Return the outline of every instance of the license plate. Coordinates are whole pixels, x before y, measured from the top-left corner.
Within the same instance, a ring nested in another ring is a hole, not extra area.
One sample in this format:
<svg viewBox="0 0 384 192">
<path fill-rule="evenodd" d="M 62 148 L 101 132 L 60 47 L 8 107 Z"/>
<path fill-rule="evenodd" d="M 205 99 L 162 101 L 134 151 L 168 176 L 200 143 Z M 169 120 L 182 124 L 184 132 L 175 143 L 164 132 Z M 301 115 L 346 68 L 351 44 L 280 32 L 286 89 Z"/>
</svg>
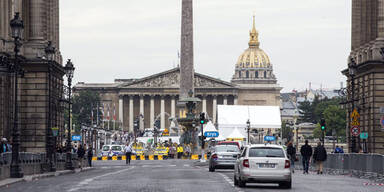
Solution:
<svg viewBox="0 0 384 192">
<path fill-rule="evenodd" d="M 258 166 L 259 164 L 259 168 L 275 168 L 275 164 L 269 163 L 259 163 Z"/>
</svg>

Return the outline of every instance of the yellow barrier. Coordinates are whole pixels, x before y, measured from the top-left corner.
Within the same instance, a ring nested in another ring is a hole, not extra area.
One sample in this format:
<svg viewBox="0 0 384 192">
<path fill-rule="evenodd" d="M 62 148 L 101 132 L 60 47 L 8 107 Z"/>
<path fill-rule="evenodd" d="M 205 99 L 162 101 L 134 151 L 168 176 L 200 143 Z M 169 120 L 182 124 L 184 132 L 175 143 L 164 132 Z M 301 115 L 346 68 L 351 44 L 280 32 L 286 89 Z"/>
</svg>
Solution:
<svg viewBox="0 0 384 192">
<path fill-rule="evenodd" d="M 103 160 L 108 160 L 108 157 L 107 156 L 103 156 L 102 159 Z"/>
<path fill-rule="evenodd" d="M 192 160 L 198 160 L 198 155 L 197 154 L 193 154 L 191 157 Z"/>
<path fill-rule="evenodd" d="M 145 156 L 144 155 L 140 155 L 140 160 L 145 160 Z"/>
<path fill-rule="evenodd" d="M 112 156 L 112 160 L 117 160 L 117 156 Z"/>
<path fill-rule="evenodd" d="M 131 160 L 136 160 L 136 155 L 131 155 Z"/>
<path fill-rule="evenodd" d="M 163 155 L 158 155 L 158 160 L 163 160 Z"/>
<path fill-rule="evenodd" d="M 208 160 L 207 159 L 207 154 L 204 154 L 204 159 Z"/>
<path fill-rule="evenodd" d="M 126 160 L 126 156 L 124 154 L 122 157 L 122 160 Z"/>
<path fill-rule="evenodd" d="M 154 160 L 154 155 L 149 155 L 149 160 Z"/>
<path fill-rule="evenodd" d="M 95 161 L 97 160 L 97 157 L 92 157 L 92 160 Z"/>
</svg>

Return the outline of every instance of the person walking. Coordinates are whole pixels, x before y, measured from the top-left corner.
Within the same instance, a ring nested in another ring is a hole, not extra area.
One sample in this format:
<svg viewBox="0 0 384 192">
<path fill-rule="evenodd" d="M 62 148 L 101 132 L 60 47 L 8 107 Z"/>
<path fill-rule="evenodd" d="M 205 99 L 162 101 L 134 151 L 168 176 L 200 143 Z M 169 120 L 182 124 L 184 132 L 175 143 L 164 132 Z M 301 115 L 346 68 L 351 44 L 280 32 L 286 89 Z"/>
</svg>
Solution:
<svg viewBox="0 0 384 192">
<path fill-rule="evenodd" d="M 130 146 L 127 142 L 125 149 L 126 160 L 126 164 L 130 165 L 132 150 L 131 144 Z"/>
<path fill-rule="evenodd" d="M 296 154 L 296 149 L 293 145 L 292 142 L 289 142 L 288 144 L 287 151 L 288 157 L 291 163 L 291 166 L 290 166 L 293 173 L 294 173 L 295 166 Z"/>
<path fill-rule="evenodd" d="M 323 174 L 323 162 L 326 161 L 327 157 L 327 153 L 325 148 L 324 147 L 321 143 L 322 142 L 318 142 L 317 146 L 314 151 L 313 158 L 317 165 L 317 174 Z"/>
<path fill-rule="evenodd" d="M 83 165 L 83 161 L 85 153 L 85 150 L 82 145 L 80 145 L 77 151 L 79 166 L 80 169 L 82 169 Z M 85 144 L 84 145 L 85 147 Z"/>
<path fill-rule="evenodd" d="M 302 158 L 303 170 L 303 174 L 308 174 L 309 166 L 310 159 L 312 155 L 312 147 L 308 144 L 308 140 L 305 140 L 305 145 L 302 146 L 300 150 L 300 151 Z"/>
<path fill-rule="evenodd" d="M 90 167 L 92 167 L 92 163 L 93 153 L 93 148 L 91 147 L 90 146 L 87 152 L 88 162 L 88 163 Z"/>
</svg>

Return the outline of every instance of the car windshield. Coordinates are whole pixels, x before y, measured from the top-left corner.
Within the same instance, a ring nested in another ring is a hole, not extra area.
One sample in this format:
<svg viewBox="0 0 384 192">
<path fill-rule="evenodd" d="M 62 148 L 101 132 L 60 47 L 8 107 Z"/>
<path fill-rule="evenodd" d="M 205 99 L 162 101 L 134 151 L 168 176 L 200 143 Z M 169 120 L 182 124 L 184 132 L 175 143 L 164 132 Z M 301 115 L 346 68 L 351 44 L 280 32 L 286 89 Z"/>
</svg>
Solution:
<svg viewBox="0 0 384 192">
<path fill-rule="evenodd" d="M 112 146 L 112 150 L 115 151 L 121 151 L 122 150 L 121 146 Z"/>
<path fill-rule="evenodd" d="M 103 149 L 101 150 L 105 151 L 109 151 L 110 147 L 111 146 L 103 146 Z"/>
<path fill-rule="evenodd" d="M 283 149 L 279 148 L 263 147 L 259 147 L 255 148 L 250 148 L 249 153 L 249 157 L 285 157 Z"/>
<path fill-rule="evenodd" d="M 216 146 L 215 148 L 215 152 L 239 152 L 239 150 L 237 146 L 231 145 L 224 146 L 226 145 L 222 146 Z"/>
</svg>

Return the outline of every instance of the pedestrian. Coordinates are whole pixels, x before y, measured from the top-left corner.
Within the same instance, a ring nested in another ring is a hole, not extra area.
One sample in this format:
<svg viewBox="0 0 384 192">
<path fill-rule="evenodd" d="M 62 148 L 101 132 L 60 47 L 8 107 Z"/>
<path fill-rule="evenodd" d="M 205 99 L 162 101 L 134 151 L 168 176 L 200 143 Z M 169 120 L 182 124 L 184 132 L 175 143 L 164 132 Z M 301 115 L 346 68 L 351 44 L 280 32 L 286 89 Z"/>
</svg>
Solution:
<svg viewBox="0 0 384 192">
<path fill-rule="evenodd" d="M 7 143 L 7 139 L 6 138 L 2 138 L 0 145 L 0 153 L 10 152 L 9 151 Z"/>
<path fill-rule="evenodd" d="M 87 152 L 88 162 L 89 166 L 92 167 L 92 162 L 93 154 L 93 150 L 92 146 L 90 146 Z"/>
<path fill-rule="evenodd" d="M 82 145 L 80 145 L 77 151 L 79 166 L 80 169 L 82 169 L 83 165 L 83 161 L 85 153 L 85 150 Z"/>
<path fill-rule="evenodd" d="M 130 165 L 132 150 L 131 144 L 130 146 L 127 142 L 124 152 L 125 150 L 126 160 L 126 164 Z"/>
<path fill-rule="evenodd" d="M 327 153 L 325 148 L 324 147 L 321 143 L 322 142 L 318 142 L 317 146 L 314 151 L 313 158 L 317 165 L 317 174 L 322 174 L 323 172 L 323 162 L 326 161 L 327 157 Z"/>
<path fill-rule="evenodd" d="M 341 153 L 342 150 L 337 144 L 334 151 L 334 153 Z"/>
<path fill-rule="evenodd" d="M 303 174 L 308 174 L 309 166 L 310 159 L 312 155 L 312 147 L 308 144 L 308 140 L 305 140 L 305 145 L 302 146 L 300 150 L 300 151 L 302 158 L 303 170 Z"/>
<path fill-rule="evenodd" d="M 292 142 L 289 142 L 287 147 L 287 151 L 288 157 L 291 163 L 291 166 L 290 166 L 293 173 L 294 173 L 296 156 L 296 149 L 293 145 Z"/>
</svg>

